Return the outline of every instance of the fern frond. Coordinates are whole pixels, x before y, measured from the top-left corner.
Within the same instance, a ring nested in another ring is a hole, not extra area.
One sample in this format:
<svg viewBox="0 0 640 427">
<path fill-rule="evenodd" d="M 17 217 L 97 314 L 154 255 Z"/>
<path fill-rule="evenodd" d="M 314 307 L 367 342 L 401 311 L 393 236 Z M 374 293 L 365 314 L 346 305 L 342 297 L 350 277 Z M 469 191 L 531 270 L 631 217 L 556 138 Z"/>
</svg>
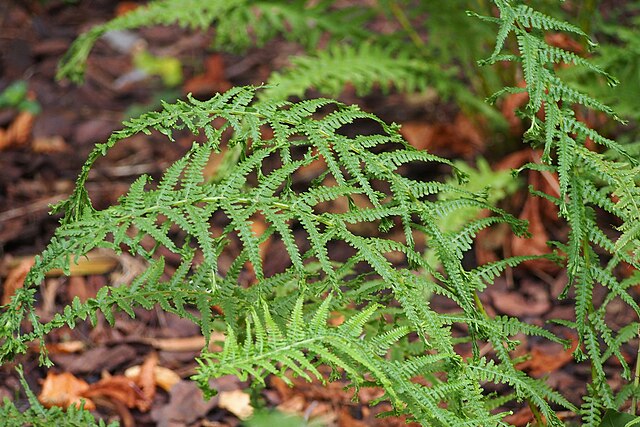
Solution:
<svg viewBox="0 0 640 427">
<path fill-rule="evenodd" d="M 410 92 L 420 91 L 431 85 L 433 80 L 449 79 L 445 72 L 438 69 L 418 57 L 412 57 L 392 46 L 387 47 L 366 43 L 360 43 L 355 46 L 335 43 L 313 55 L 295 57 L 291 58 L 291 66 L 283 71 L 273 73 L 268 83 L 271 87 L 261 94 L 261 99 L 285 100 L 292 96 L 303 98 L 308 89 L 314 89 L 323 95 L 338 96 L 343 90 L 346 84 L 351 84 L 359 94 L 370 92 L 374 84 L 378 84 L 387 93 L 392 86 L 401 91 Z"/>
</svg>

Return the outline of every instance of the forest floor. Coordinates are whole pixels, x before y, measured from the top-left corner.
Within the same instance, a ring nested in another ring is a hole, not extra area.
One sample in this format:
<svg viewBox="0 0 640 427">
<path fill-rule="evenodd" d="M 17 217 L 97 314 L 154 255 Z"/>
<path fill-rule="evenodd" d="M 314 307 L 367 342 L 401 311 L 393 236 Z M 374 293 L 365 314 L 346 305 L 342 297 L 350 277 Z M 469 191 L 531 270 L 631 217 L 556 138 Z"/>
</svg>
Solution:
<svg viewBox="0 0 640 427">
<path fill-rule="evenodd" d="M 0 3 L 0 90 L 19 80 L 27 81 L 29 97 L 41 107 L 37 115 L 10 108 L 0 109 L 0 291 L 3 305 L 23 279 L 31 261 L 50 240 L 59 218 L 48 214 L 49 205 L 67 197 L 86 157 L 96 142 L 104 141 L 126 118 L 156 107 L 160 98 L 171 100 L 190 92 L 203 99 L 232 85 L 262 84 L 272 70 L 281 67 L 296 47 L 281 41 L 236 56 L 214 52 L 210 47 L 212 33 L 184 31 L 174 27 L 148 28 L 135 32 L 135 38 L 100 40 L 91 54 L 85 81 L 81 86 L 55 80 L 56 65 L 78 33 L 124 12 L 130 3 L 104 0 L 72 2 L 35 1 L 4 1 Z M 216 380 L 219 396 L 206 402 L 190 380 L 203 339 L 197 326 L 164 312 L 138 312 L 137 318 L 120 317 L 113 329 L 102 318 L 94 329 L 83 323 L 73 330 L 63 328 L 50 336 L 49 351 L 55 366 L 49 369 L 39 366 L 36 348 L 16 361 L 23 364 L 29 385 L 44 400 L 53 398 L 64 381 L 82 380 L 92 385 L 109 377 L 123 380 L 106 382 L 105 390 L 95 393 L 96 414 L 108 420 L 119 420 L 124 426 L 231 426 L 306 425 L 350 427 L 406 425 L 402 419 L 375 419 L 376 414 L 390 408 L 384 404 L 371 407 L 367 404 L 380 395 L 381 390 L 360 389 L 358 403 L 339 381 L 326 386 L 295 380 L 295 388 L 288 388 L 281 380 L 271 379 L 257 397 L 269 408 L 301 417 L 287 420 L 268 418 L 269 411 L 242 424 L 251 408 L 247 383 L 230 376 Z M 484 155 L 493 169 L 508 169 L 536 159 L 537 153 L 527 148 L 503 157 L 479 121 L 452 105 L 429 98 L 411 101 L 400 95 L 372 95 L 360 100 L 347 88 L 341 100 L 356 103 L 390 121 L 401 123 L 408 142 L 443 156 L 471 161 Z M 567 280 L 561 269 L 551 264 L 535 263 L 510 271 L 483 294 L 482 299 L 490 314 L 507 314 L 541 326 L 550 318 L 574 319 L 572 300 L 556 300 Z M 99 209 L 114 204 L 142 172 L 155 176 L 190 148 L 192 139 L 182 138 L 171 144 L 155 135 L 136 137 L 116 146 L 93 170 L 88 186 L 94 206 Z M 139 259 L 102 253 L 89 258 L 70 278 L 52 274 L 42 286 L 39 296 L 39 314 L 46 319 L 75 297 L 91 298 L 101 286 L 115 280 L 125 281 L 141 267 Z M 485 261 L 507 254 L 520 254 L 530 250 L 546 251 L 546 241 L 567 234 L 551 206 L 527 196 L 524 184 L 502 204 L 512 213 L 530 221 L 533 238 L 523 242 L 496 231 L 484 235 L 473 251 L 475 259 Z M 577 404 L 589 377 L 588 366 L 574 363 L 570 351 L 554 344 L 523 338 L 520 350 L 533 356 L 520 367 L 534 377 L 547 377 L 547 382 Z M 185 74 L 181 84 L 169 89 L 157 78 L 138 78 L 131 53 L 143 46 L 156 55 L 178 58 Z M 156 366 L 167 378 L 156 378 L 158 390 L 148 404 L 137 404 L 136 391 L 121 384 L 135 375 L 135 369 L 145 369 Z M 0 367 L 0 396 L 25 401 L 13 366 Z M 516 407 L 509 422 L 522 427 L 533 419 L 530 410 Z M 534 175 L 525 178 L 536 188 L 556 185 L 553 177 Z M 611 314 L 613 324 L 623 325 L 633 320 L 633 312 L 622 309 Z M 620 367 L 612 362 L 607 366 L 613 386 L 620 381 Z M 435 297 L 431 306 L 443 311 L 450 310 L 445 301 Z M 500 140 L 517 140 L 518 121 L 512 116 L 514 131 Z M 44 387 L 53 385 L 52 396 L 42 392 Z M 427 173 L 415 169 L 412 174 Z"/>
</svg>

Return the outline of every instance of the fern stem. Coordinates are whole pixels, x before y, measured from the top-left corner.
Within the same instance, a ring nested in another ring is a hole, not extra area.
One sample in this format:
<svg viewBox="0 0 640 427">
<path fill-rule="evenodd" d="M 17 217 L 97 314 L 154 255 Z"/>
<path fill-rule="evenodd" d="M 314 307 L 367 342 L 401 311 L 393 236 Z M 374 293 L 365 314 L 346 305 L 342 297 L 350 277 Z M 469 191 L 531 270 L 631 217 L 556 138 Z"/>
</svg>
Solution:
<svg viewBox="0 0 640 427">
<path fill-rule="evenodd" d="M 579 15 L 579 21 L 582 28 L 584 29 L 585 33 L 590 34 L 592 25 L 594 15 L 596 14 L 596 10 L 598 6 L 599 0 L 585 0 L 580 8 Z"/>
<path fill-rule="evenodd" d="M 539 410 L 533 402 L 529 399 L 527 399 L 527 402 L 529 407 L 533 414 L 535 419 L 538 426 L 542 427 L 546 425 L 543 420 L 542 416 Z"/>
<path fill-rule="evenodd" d="M 480 299 L 476 291 L 473 294 L 475 303 L 478 310 L 482 315 L 484 317 L 489 320 L 489 316 L 486 311 L 481 300 Z"/>
<path fill-rule="evenodd" d="M 416 31 L 410 22 L 408 18 L 402 9 L 397 3 L 396 1 L 391 1 L 389 5 L 392 13 L 398 22 L 406 32 L 416 47 L 424 53 L 428 53 L 427 48 L 425 43 Z"/>
</svg>

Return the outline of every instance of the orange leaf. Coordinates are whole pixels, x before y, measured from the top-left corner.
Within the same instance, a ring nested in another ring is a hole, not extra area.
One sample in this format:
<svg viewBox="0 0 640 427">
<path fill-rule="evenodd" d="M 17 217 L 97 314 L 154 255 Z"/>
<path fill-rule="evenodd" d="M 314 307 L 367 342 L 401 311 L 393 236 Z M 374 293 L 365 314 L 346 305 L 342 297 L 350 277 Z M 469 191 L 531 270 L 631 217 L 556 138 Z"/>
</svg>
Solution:
<svg viewBox="0 0 640 427">
<path fill-rule="evenodd" d="M 118 401 L 130 408 L 144 406 L 147 404 L 146 399 L 142 391 L 134 381 L 121 375 L 107 377 L 95 383 L 90 385 L 89 389 L 83 392 L 82 395 L 90 398 L 99 396 Z"/>
<path fill-rule="evenodd" d="M 120 2 L 119 2 L 116 8 L 115 15 L 119 17 L 120 16 L 124 15 L 136 9 L 140 6 L 138 3 L 131 1 L 122 1 Z"/>
<path fill-rule="evenodd" d="M 532 377 L 539 377 L 557 370 L 573 360 L 573 353 L 579 343 L 576 336 L 571 337 L 572 345 L 570 349 L 560 351 L 551 353 L 548 351 L 542 350 L 538 348 L 533 348 L 531 352 L 531 359 L 517 365 L 517 369 L 523 370 L 527 370 Z"/>
<path fill-rule="evenodd" d="M 403 136 L 411 145 L 420 150 L 425 150 L 436 153 L 466 157 L 472 157 L 480 151 L 485 144 L 483 135 L 479 128 L 468 118 L 462 114 L 458 114 L 452 123 L 429 123 L 418 121 L 409 122 L 402 124 L 401 132 Z"/>
<path fill-rule="evenodd" d="M 5 305 L 9 304 L 13 295 L 14 295 L 17 290 L 23 287 L 24 281 L 30 269 L 34 262 L 35 261 L 31 258 L 24 260 L 10 271 L 5 281 L 4 281 L 2 298 L 0 304 Z"/>
<path fill-rule="evenodd" d="M 139 374 L 136 379 L 136 382 L 141 389 L 145 399 L 138 402 L 137 407 L 144 412 L 149 410 L 156 391 L 156 381 L 155 372 L 158 362 L 158 355 L 153 351 L 147 358 L 141 367 Z"/>
<path fill-rule="evenodd" d="M 83 397 L 85 392 L 89 389 L 89 385 L 84 381 L 75 377 L 73 374 L 69 373 L 56 374 L 49 371 L 43 383 L 41 392 L 38 396 L 38 400 L 47 408 L 55 406 L 66 408 L 72 405 L 80 406 L 83 399 L 85 409 L 91 410 L 95 409 L 95 404 L 89 399 Z"/>
<path fill-rule="evenodd" d="M 14 146 L 19 146 L 24 144 L 29 140 L 35 116 L 31 113 L 26 111 L 21 111 L 11 124 L 6 131 L 2 132 L 2 138 L 0 138 L 0 151 L 10 148 Z"/>
</svg>

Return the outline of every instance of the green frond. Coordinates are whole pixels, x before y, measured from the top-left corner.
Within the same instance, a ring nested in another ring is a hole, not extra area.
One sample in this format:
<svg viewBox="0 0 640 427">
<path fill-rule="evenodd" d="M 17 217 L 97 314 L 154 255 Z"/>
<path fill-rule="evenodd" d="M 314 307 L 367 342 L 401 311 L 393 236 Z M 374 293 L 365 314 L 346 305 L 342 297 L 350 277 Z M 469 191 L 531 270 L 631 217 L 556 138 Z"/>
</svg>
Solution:
<svg viewBox="0 0 640 427">
<path fill-rule="evenodd" d="M 379 85 L 387 93 L 392 86 L 401 91 L 410 92 L 420 91 L 431 85 L 434 79 L 446 80 L 450 78 L 444 72 L 418 57 L 411 57 L 392 46 L 387 47 L 366 43 L 362 43 L 352 46 L 342 43 L 336 43 L 312 55 L 295 57 L 291 58 L 291 66 L 283 71 L 273 73 L 268 83 L 270 87 L 261 94 L 261 99 L 287 99 L 292 96 L 303 97 L 310 88 L 324 95 L 337 96 L 342 92 L 346 84 L 351 84 L 359 94 L 370 92 L 374 84 Z"/>
<path fill-rule="evenodd" d="M 572 33 L 588 38 L 587 34 L 580 28 L 565 21 L 563 21 L 542 13 L 526 5 L 521 4 L 517 6 L 513 12 L 509 12 L 508 17 L 515 12 L 518 22 L 525 27 L 530 27 L 545 30 L 554 30 Z M 505 10 L 502 7 L 501 10 Z"/>
<path fill-rule="evenodd" d="M 560 394 L 554 391 L 542 381 L 533 379 L 529 377 L 524 373 L 504 364 L 497 365 L 491 360 L 487 361 L 483 357 L 478 364 L 469 367 L 478 377 L 481 380 L 507 384 L 514 388 L 519 399 L 526 397 L 536 405 L 547 419 L 548 425 L 561 427 L 565 424 L 558 418 L 554 410 L 551 408 L 550 403 L 554 403 L 572 411 L 577 411 L 576 407 Z"/>
</svg>

